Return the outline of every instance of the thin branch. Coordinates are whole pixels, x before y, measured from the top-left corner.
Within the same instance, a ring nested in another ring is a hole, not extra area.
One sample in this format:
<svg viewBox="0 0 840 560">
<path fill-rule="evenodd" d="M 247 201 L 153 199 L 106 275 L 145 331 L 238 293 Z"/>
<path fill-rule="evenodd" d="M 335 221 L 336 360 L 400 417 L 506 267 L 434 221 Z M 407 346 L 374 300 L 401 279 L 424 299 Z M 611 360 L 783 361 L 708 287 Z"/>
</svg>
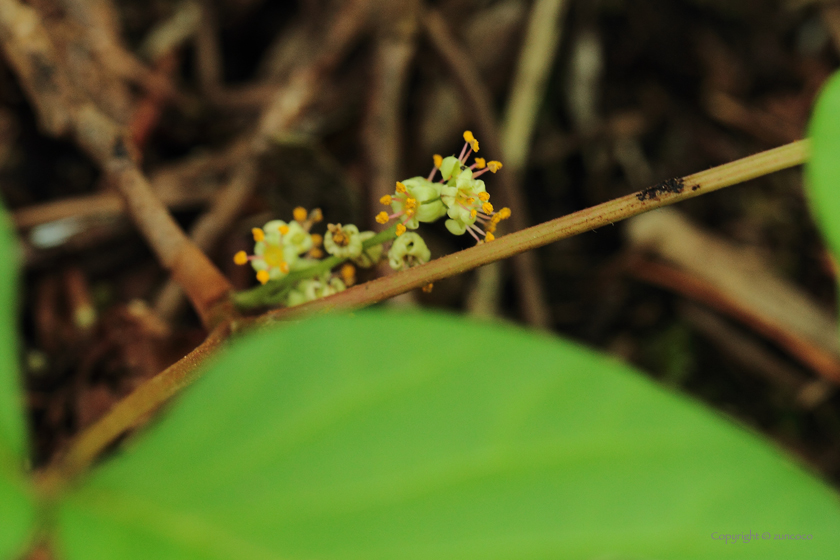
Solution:
<svg viewBox="0 0 840 560">
<path fill-rule="evenodd" d="M 396 274 L 357 286 L 339 294 L 296 307 L 280 309 L 249 319 L 229 319 L 215 329 L 204 343 L 182 360 L 143 384 L 72 441 L 65 454 L 42 472 L 40 487 L 46 492 L 54 492 L 92 463 L 115 438 L 138 424 L 142 418 L 162 404 L 195 378 L 197 366 L 233 332 L 311 314 L 360 308 L 449 276 L 581 233 L 645 212 L 804 163 L 808 155 L 808 142 L 803 140 L 680 179 L 667 181 L 632 194 L 498 239 Z"/>
<path fill-rule="evenodd" d="M 423 18 L 424 29 L 429 39 L 449 67 L 475 117 L 479 134 L 483 147 L 491 157 L 505 158 L 492 106 L 491 97 L 474 65 L 470 63 L 470 55 L 452 39 L 453 34 L 443 17 L 436 10 L 427 10 Z M 549 327 L 549 319 L 546 309 L 544 293 L 533 252 L 516 254 L 513 263 L 519 299 L 524 317 L 529 324 L 543 328 Z M 504 171 L 497 176 L 502 202 L 512 208 L 511 227 L 515 230 L 524 230 L 529 224 L 527 207 L 515 174 Z"/>
<path fill-rule="evenodd" d="M 316 57 L 294 71 L 285 87 L 280 88 L 262 114 L 256 131 L 243 141 L 248 143 L 249 151 L 235 167 L 228 183 L 222 188 L 210 209 L 199 218 L 191 230 L 190 235 L 196 246 L 205 251 L 209 251 L 232 225 L 243 207 L 255 192 L 259 158 L 269 150 L 274 140 L 290 133 L 304 112 L 316 98 L 329 74 L 335 67 L 354 40 L 359 36 L 367 19 L 369 0 L 357 0 L 346 4 L 336 16 L 327 32 L 328 39 Z M 155 304 L 155 310 L 164 319 L 171 319 L 180 307 L 182 296 L 177 277 L 164 286 Z"/>
<path fill-rule="evenodd" d="M 335 295 L 295 307 L 271 311 L 256 319 L 259 325 L 316 313 L 347 311 L 367 306 L 430 283 L 576 235 L 596 229 L 663 206 L 669 205 L 771 173 L 805 163 L 809 152 L 809 140 L 801 140 L 796 142 L 682 178 L 668 180 L 629 195 L 501 237 L 491 243 L 482 244 L 432 261 L 426 264 L 360 285 Z"/>
<path fill-rule="evenodd" d="M 230 333 L 229 324 L 225 323 L 215 328 L 204 342 L 182 359 L 146 382 L 120 401 L 101 418 L 80 434 L 65 453 L 38 476 L 38 486 L 44 493 L 51 495 L 58 491 L 69 481 L 88 468 L 103 450 L 120 435 L 135 427 L 149 414 L 155 411 L 169 399 L 196 379 L 199 365 L 208 357 L 212 355 L 224 344 Z"/>
<path fill-rule="evenodd" d="M 235 312 L 225 297 L 231 289 L 229 282 L 204 254 L 187 237 L 155 194 L 136 162 L 136 150 L 130 141 L 126 130 L 88 101 L 83 93 L 72 86 L 37 13 L 30 7 L 13 0 L 1 0 L 0 5 L 0 40 L 10 62 L 19 75 L 21 83 L 36 105 L 42 123 L 49 133 L 57 135 L 67 131 L 72 132 L 80 146 L 96 161 L 124 198 L 130 214 L 162 264 L 184 288 L 205 325 L 209 326 L 219 320 L 219 316 Z"/>
</svg>

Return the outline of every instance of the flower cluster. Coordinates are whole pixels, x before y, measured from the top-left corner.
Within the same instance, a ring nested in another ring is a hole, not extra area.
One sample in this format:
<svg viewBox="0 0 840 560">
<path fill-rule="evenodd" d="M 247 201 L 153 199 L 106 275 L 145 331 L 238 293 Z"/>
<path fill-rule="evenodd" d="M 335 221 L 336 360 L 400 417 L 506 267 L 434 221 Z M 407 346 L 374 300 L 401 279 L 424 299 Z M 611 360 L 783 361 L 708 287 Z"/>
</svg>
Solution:
<svg viewBox="0 0 840 560">
<path fill-rule="evenodd" d="M 495 212 L 484 182 L 477 178 L 489 171 L 495 173 L 503 167 L 500 161 L 486 162 L 483 158 L 475 157 L 472 164 L 467 166 L 468 159 L 475 152 L 479 152 L 479 143 L 469 130 L 464 135 L 465 144 L 459 157 L 434 155 L 434 167 L 427 178 L 416 177 L 397 183 L 395 194 L 383 196 L 380 202 L 391 207 L 393 213 L 381 212 L 376 218 L 377 223 L 384 224 L 397 219 L 397 236 L 408 230 L 418 229 L 419 222 L 433 222 L 448 215 L 445 225 L 450 232 L 456 235 L 462 235 L 467 231 L 478 243 L 493 241 L 495 229 L 499 222 L 510 216 L 510 209 L 504 208 Z M 434 181 L 438 171 L 441 176 L 440 180 Z"/>
<path fill-rule="evenodd" d="M 241 250 L 233 259 L 238 265 L 251 264 L 261 285 L 275 280 L 283 305 L 292 306 L 342 291 L 355 283 L 355 266 L 366 268 L 376 266 L 385 256 L 392 270 L 402 270 L 429 262 L 431 254 L 422 237 L 416 232 L 421 222 L 432 223 L 446 216 L 445 227 L 456 236 L 468 233 L 479 243 L 494 241 L 498 223 L 510 217 L 510 209 L 505 208 L 495 211 L 485 184 L 479 177 L 488 172 L 496 173 L 503 164 L 477 157 L 468 165 L 469 157 L 480 150 L 478 142 L 469 130 L 464 133 L 465 143 L 459 157 L 434 155 L 434 166 L 428 177 L 415 177 L 396 182 L 395 193 L 381 197 L 380 202 L 390 208 L 391 212 L 380 212 L 375 219 L 380 225 L 395 221 L 394 227 L 378 234 L 372 231 L 360 231 L 356 225 L 328 224 L 325 234 L 310 233 L 312 226 L 323 219 L 319 209 L 308 212 L 303 208 L 295 208 L 293 222 L 274 220 L 252 231 L 255 243 L 253 256 Z M 432 289 L 430 283 L 423 291 Z"/>
</svg>

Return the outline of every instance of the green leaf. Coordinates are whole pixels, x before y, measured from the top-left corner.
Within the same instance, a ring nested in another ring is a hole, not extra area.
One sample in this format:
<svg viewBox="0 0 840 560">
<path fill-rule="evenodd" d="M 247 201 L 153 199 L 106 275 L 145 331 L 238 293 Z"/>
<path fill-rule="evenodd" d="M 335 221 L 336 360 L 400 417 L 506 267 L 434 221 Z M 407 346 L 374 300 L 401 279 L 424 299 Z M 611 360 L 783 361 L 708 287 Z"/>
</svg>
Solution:
<svg viewBox="0 0 840 560">
<path fill-rule="evenodd" d="M 806 179 L 812 208 L 828 244 L 836 258 L 840 259 L 840 73 L 835 73 L 828 81 L 819 95 L 809 127 L 809 135 L 811 139 L 811 156 L 806 168 Z"/>
<path fill-rule="evenodd" d="M 0 465 L 18 462 L 25 456 L 25 436 L 24 421 L 18 371 L 17 336 L 17 279 L 18 257 L 17 245 L 11 231 L 7 214 L 0 208 Z"/>
<path fill-rule="evenodd" d="M 835 559 L 840 548 L 840 504 L 835 493 L 761 439 L 682 396 L 672 394 L 623 365 L 572 344 L 511 327 L 483 325 L 435 315 L 365 312 L 354 316 L 326 317 L 256 334 L 237 341 L 159 423 L 68 497 L 59 513 L 60 546 L 68 560 L 133 559 L 531 559 L 654 558 L 661 559 Z M 768 532 L 770 539 L 726 544 L 712 535 Z M 773 540 L 776 534 L 811 535 L 810 540 Z"/>
<path fill-rule="evenodd" d="M 7 214 L 0 208 L 0 559 L 8 558 L 22 550 L 34 524 L 34 508 L 23 478 L 22 468 L 26 451 L 24 421 L 18 373 L 17 346 L 17 284 L 18 252 Z"/>
</svg>

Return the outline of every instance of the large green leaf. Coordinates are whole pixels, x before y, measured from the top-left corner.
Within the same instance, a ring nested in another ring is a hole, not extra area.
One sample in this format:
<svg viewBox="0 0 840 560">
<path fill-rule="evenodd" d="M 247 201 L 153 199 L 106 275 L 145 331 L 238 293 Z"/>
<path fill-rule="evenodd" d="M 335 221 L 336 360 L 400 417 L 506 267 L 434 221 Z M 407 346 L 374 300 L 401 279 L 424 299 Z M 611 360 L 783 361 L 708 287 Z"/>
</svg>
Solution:
<svg viewBox="0 0 840 560">
<path fill-rule="evenodd" d="M 840 260 L 840 73 L 835 73 L 824 86 L 818 98 L 810 124 L 809 133 L 811 140 L 811 156 L 806 169 L 808 191 L 813 209 L 825 237 L 835 256 Z"/>
<path fill-rule="evenodd" d="M 34 510 L 24 482 L 21 468 L 23 464 L 26 450 L 22 401 L 18 375 L 16 314 L 18 250 L 5 212 L 0 208 L 0 559 L 6 559 L 22 549 L 26 539 L 33 526 Z"/>
<path fill-rule="evenodd" d="M 758 437 L 681 396 L 670 393 L 619 363 L 569 343 L 510 327 L 480 325 L 449 317 L 368 312 L 349 317 L 327 317 L 253 335 L 236 342 L 154 428 L 65 499 L 59 514 L 60 545 L 69 560 L 132 559 L 537 559 L 647 558 L 668 559 L 835 559 L 840 549 L 840 504 L 835 493 Z M 737 544 L 712 537 L 750 531 L 771 537 Z M 773 540 L 783 534 L 810 536 L 810 540 Z"/>
</svg>

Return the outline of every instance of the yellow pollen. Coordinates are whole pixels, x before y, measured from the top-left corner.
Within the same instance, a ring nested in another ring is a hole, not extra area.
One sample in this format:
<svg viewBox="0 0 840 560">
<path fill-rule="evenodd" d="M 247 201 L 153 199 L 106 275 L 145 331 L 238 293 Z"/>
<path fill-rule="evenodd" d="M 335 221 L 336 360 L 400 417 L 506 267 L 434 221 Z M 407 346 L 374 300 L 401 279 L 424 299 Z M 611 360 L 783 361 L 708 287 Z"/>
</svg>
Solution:
<svg viewBox="0 0 840 560">
<path fill-rule="evenodd" d="M 398 237 L 402 235 L 402 234 L 406 232 L 406 227 L 402 223 L 398 223 L 396 227 L 396 236 Z"/>
<path fill-rule="evenodd" d="M 386 206 L 391 204 L 392 200 L 390 195 L 386 195 L 382 197 L 381 197 L 379 201 L 381 204 L 386 205 Z"/>
<path fill-rule="evenodd" d="M 472 132 L 468 130 L 467 130 L 463 133 L 463 137 L 465 141 L 465 142 L 470 143 L 475 140 L 475 138 Z"/>
<path fill-rule="evenodd" d="M 495 173 L 502 168 L 502 163 L 498 161 L 490 161 L 487 165 L 491 172 Z"/>
<path fill-rule="evenodd" d="M 387 213 L 383 211 L 382 211 L 375 217 L 375 221 L 380 224 L 384 224 L 388 222 L 389 221 L 389 217 Z"/>
<path fill-rule="evenodd" d="M 269 274 L 266 270 L 261 270 L 257 272 L 256 277 L 258 281 L 262 284 L 266 284 L 269 279 Z"/>
<path fill-rule="evenodd" d="M 428 285 L 423 286 L 422 291 L 425 293 L 431 293 L 433 289 L 433 283 L 426 284 Z"/>
<path fill-rule="evenodd" d="M 247 253 L 244 251 L 240 251 L 235 254 L 233 259 L 235 264 L 240 265 L 247 264 L 248 260 Z"/>
<path fill-rule="evenodd" d="M 346 285 L 351 286 L 355 283 L 355 277 L 356 269 L 352 264 L 346 263 L 341 267 L 340 273 Z"/>
<path fill-rule="evenodd" d="M 411 218 L 416 214 L 416 210 L 413 208 L 407 208 L 405 211 L 405 215 L 409 218 Z"/>
<path fill-rule="evenodd" d="M 290 270 L 288 263 L 284 261 L 285 262 L 281 262 L 279 266 L 280 270 L 284 273 L 288 273 Z"/>
<path fill-rule="evenodd" d="M 485 191 L 486 192 L 481 192 L 478 194 L 478 198 L 483 202 L 487 202 L 490 198 L 490 194 Z"/>
<path fill-rule="evenodd" d="M 490 242 L 494 240 L 495 238 L 495 237 L 492 232 L 487 232 L 485 235 L 485 240 L 486 242 Z"/>
<path fill-rule="evenodd" d="M 265 239 L 265 235 L 263 230 L 259 228 L 253 228 L 252 230 L 252 234 L 255 242 L 261 242 Z"/>
<path fill-rule="evenodd" d="M 323 218 L 323 214 L 320 208 L 315 208 L 310 212 L 309 216 L 309 220 L 314 223 L 322 222 Z"/>
<path fill-rule="evenodd" d="M 493 207 L 491 203 L 489 202 L 485 202 L 482 206 L 482 210 L 487 214 L 491 214 L 493 211 Z"/>
<path fill-rule="evenodd" d="M 475 160 L 476 168 L 479 169 L 484 169 L 486 166 L 486 162 L 484 158 L 480 158 L 476 157 Z"/>
<path fill-rule="evenodd" d="M 498 213 L 498 215 L 502 221 L 509 218 L 511 214 L 511 210 L 507 207 L 503 207 Z"/>
<path fill-rule="evenodd" d="M 289 227 L 286 225 L 281 225 L 280 227 L 279 225 L 279 230 L 282 235 L 284 235 L 288 234 L 289 230 Z"/>
<path fill-rule="evenodd" d="M 277 267 L 284 263 L 283 252 L 282 247 L 275 245 L 268 245 L 263 253 L 262 258 L 268 267 Z"/>
<path fill-rule="evenodd" d="M 492 233 L 496 231 L 496 223 L 489 223 L 491 224 L 487 224 L 485 227 L 487 233 Z"/>
<path fill-rule="evenodd" d="M 402 194 L 407 192 L 406 186 L 401 182 L 397 181 L 396 184 L 396 192 Z"/>
<path fill-rule="evenodd" d="M 348 235 L 339 229 L 333 233 L 333 240 L 337 245 L 341 246 L 345 246 L 349 245 L 350 239 Z"/>
<path fill-rule="evenodd" d="M 475 198 L 473 197 L 471 197 L 467 199 L 465 201 L 467 205 L 471 205 L 475 203 Z"/>
<path fill-rule="evenodd" d="M 473 208 L 473 209 L 470 210 L 470 214 L 472 218 L 475 218 L 477 215 L 477 210 Z"/>
<path fill-rule="evenodd" d="M 434 166 L 439 169 L 441 167 L 442 163 L 442 156 L 438 154 L 434 154 L 436 155 L 433 155 Z"/>
<path fill-rule="evenodd" d="M 324 253 L 323 252 L 320 248 L 314 247 L 309 251 L 310 258 L 311 257 L 315 259 L 319 259 L 322 258 Z"/>
<path fill-rule="evenodd" d="M 293 211 L 293 216 L 296 221 L 300 222 L 304 222 L 307 218 L 307 211 L 302 207 L 296 207 Z"/>
<path fill-rule="evenodd" d="M 405 207 L 408 208 L 416 208 L 417 204 L 417 200 L 410 197 L 406 199 L 405 203 Z"/>
<path fill-rule="evenodd" d="M 311 239 L 314 247 L 320 247 L 323 241 L 323 237 L 319 234 L 316 233 L 311 235 Z"/>
</svg>

